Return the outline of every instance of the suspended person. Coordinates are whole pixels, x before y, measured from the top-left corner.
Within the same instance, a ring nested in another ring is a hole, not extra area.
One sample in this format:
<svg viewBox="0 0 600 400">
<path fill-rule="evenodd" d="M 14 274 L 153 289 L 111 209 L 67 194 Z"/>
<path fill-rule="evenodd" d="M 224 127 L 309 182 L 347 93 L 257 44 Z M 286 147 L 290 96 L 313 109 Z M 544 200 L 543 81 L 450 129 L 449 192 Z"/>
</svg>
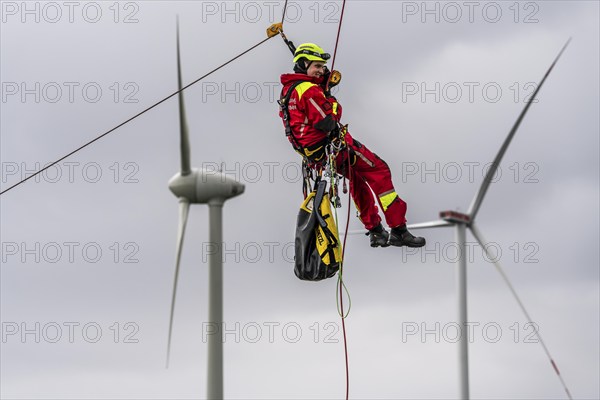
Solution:
<svg viewBox="0 0 600 400">
<path fill-rule="evenodd" d="M 289 95 L 289 100 L 283 102 L 289 116 L 289 122 L 284 117 L 283 110 L 279 111 L 286 129 L 286 134 L 294 149 L 307 159 L 310 166 L 314 168 L 321 168 L 325 162 L 325 146 L 332 141 L 339 140 L 342 109 L 336 98 L 329 93 L 327 83 L 331 74 L 325 65 L 330 57 L 322 48 L 312 43 L 304 43 L 297 47 L 294 54 L 294 73 L 281 75 L 282 90 L 281 99 Z M 342 149 L 336 156 L 337 171 L 350 180 L 350 193 L 358 210 L 360 220 L 368 231 L 371 247 L 399 246 L 422 247 L 426 242 L 424 238 L 414 236 L 406 229 L 406 216 L 407 204 L 397 195 L 392 182 L 390 169 L 386 163 L 346 132 L 344 139 L 349 151 Z M 389 233 L 383 226 L 373 196 L 373 192 L 383 212 L 387 225 L 392 229 Z M 349 152 L 350 168 L 346 165 Z"/>
</svg>

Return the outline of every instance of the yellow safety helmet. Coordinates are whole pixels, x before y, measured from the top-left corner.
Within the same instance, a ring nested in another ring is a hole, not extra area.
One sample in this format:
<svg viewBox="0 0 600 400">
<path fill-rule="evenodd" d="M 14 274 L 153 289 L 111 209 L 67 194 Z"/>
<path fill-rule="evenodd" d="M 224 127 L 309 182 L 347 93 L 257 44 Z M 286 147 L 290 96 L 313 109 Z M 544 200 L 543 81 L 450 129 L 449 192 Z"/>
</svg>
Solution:
<svg viewBox="0 0 600 400">
<path fill-rule="evenodd" d="M 318 61 L 326 63 L 331 56 L 327 53 L 325 53 L 323 49 L 317 45 L 313 43 L 304 43 L 298 46 L 294 54 L 294 63 L 297 63 L 300 58 L 305 58 L 311 61 Z"/>
</svg>

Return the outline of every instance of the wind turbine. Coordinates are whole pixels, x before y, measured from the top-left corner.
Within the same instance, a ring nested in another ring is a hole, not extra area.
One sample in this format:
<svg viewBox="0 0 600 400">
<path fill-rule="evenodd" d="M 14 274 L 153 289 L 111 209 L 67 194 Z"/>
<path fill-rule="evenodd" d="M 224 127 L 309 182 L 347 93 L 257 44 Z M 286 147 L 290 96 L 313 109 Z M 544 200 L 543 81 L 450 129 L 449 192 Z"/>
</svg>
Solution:
<svg viewBox="0 0 600 400">
<path fill-rule="evenodd" d="M 209 324 L 217 328 L 217 332 L 208 336 L 208 366 L 207 393 L 209 399 L 223 399 L 223 356 L 222 325 L 223 297 L 222 290 L 223 286 L 222 231 L 222 211 L 224 203 L 227 199 L 240 195 L 244 192 L 244 185 L 221 173 L 212 170 L 191 168 L 190 163 L 190 149 L 188 128 L 185 113 L 183 91 L 178 93 L 179 105 L 180 133 L 181 147 L 181 171 L 171 178 L 169 182 L 169 188 L 179 200 L 179 223 L 176 250 L 176 262 L 171 307 L 168 337 L 167 360 L 167 369 L 169 364 L 174 311 L 179 270 L 183 244 L 190 204 L 209 204 L 209 243 L 211 248 L 217 250 L 209 252 Z M 178 84 L 180 91 L 182 87 L 179 39 L 179 25 L 177 22 L 177 52 Z"/>
<path fill-rule="evenodd" d="M 570 38 L 563 47 L 547 71 L 525 106 L 506 138 L 487 173 L 466 214 L 455 211 L 441 211 L 439 220 L 408 225 L 410 230 L 445 227 L 455 227 L 456 240 L 460 256 L 457 262 L 458 324 L 463 329 L 465 334 L 459 337 L 459 362 L 460 398 L 469 400 L 468 337 L 468 330 L 464 329 L 467 325 L 467 304 L 466 241 L 466 230 L 470 230 L 490 259 L 494 260 L 494 264 L 509 287 L 529 322 L 532 320 L 512 285 L 500 265 L 490 253 L 485 245 L 486 242 L 475 224 L 475 219 L 492 180 L 508 147 L 535 97 L 569 43 Z M 562 384 L 570 399 L 571 395 L 538 331 L 535 332 Z M 353 231 L 349 233 L 362 233 L 362 231 Z"/>
</svg>

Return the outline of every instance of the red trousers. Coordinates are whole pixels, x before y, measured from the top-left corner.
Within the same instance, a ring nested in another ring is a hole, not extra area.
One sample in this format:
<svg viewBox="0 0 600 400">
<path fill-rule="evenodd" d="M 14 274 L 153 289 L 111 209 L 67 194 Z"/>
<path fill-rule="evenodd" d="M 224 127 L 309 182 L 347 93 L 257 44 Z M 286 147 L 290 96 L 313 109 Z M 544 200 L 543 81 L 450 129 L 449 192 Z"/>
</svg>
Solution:
<svg viewBox="0 0 600 400">
<path fill-rule="evenodd" d="M 405 224 L 406 218 L 407 204 L 399 197 L 394 188 L 390 170 L 387 164 L 365 146 L 352 138 L 348 133 L 345 138 L 349 150 L 341 151 L 336 160 L 338 171 L 350 180 L 350 193 L 358 211 L 360 220 L 368 230 L 377 226 L 381 221 L 373 194 L 374 194 L 384 214 L 387 225 L 392 228 Z M 349 169 L 347 161 L 349 155 L 351 163 Z"/>
</svg>

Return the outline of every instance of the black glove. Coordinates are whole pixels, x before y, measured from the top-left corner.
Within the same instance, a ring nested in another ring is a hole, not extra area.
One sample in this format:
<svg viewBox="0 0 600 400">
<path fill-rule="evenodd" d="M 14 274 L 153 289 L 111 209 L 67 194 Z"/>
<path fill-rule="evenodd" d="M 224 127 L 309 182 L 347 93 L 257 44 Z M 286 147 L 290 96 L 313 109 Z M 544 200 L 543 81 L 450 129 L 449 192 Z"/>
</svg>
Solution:
<svg viewBox="0 0 600 400">
<path fill-rule="evenodd" d="M 325 67 L 324 65 L 323 79 L 322 85 L 324 89 L 326 85 L 331 76 L 331 72 L 326 65 Z"/>
<path fill-rule="evenodd" d="M 330 97 L 331 94 L 327 85 L 328 80 L 330 79 L 331 73 L 329 69 L 328 70 L 327 66 L 324 67 L 323 80 L 320 86 L 323 90 L 326 97 Z"/>
<path fill-rule="evenodd" d="M 340 83 L 341 79 L 341 73 L 335 70 L 331 72 L 325 65 L 323 75 L 324 79 L 321 85 L 327 97 L 331 97 L 330 89 Z M 329 81 L 329 85 L 327 84 Z"/>
<path fill-rule="evenodd" d="M 336 123 L 335 127 L 329 132 L 328 137 L 328 141 L 330 142 L 334 142 L 340 139 L 340 129 L 338 124 Z"/>
</svg>

